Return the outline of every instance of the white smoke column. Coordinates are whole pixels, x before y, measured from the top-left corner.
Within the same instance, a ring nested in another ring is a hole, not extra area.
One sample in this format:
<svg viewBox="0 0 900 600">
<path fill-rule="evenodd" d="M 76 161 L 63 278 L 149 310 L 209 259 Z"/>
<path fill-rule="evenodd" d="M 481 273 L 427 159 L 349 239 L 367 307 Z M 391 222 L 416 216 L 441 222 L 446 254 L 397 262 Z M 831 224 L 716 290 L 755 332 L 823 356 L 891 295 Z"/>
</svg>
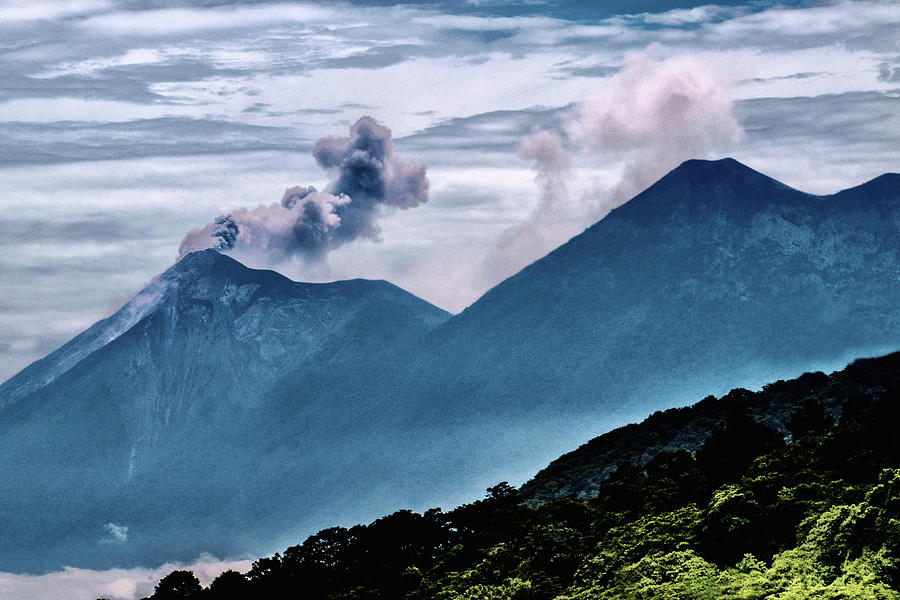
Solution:
<svg viewBox="0 0 900 600">
<path fill-rule="evenodd" d="M 519 155 L 523 158 L 532 161 L 532 167 L 535 172 L 535 180 L 541 191 L 540 203 L 535 212 L 535 216 L 541 216 L 546 213 L 551 213 L 565 208 L 568 200 L 568 188 L 567 183 L 572 175 L 572 169 L 571 160 L 568 153 L 564 148 L 560 136 L 553 132 L 545 130 L 534 130 L 532 134 L 522 139 L 519 148 Z"/>
<path fill-rule="evenodd" d="M 211 248 L 221 251 L 237 250 L 280 261 L 294 256 L 317 261 L 331 250 L 359 238 L 378 240 L 381 232 L 377 222 L 387 210 L 413 208 L 428 200 L 428 183 L 425 166 L 409 164 L 394 155 L 390 130 L 369 117 L 362 117 L 351 127 L 349 138 L 330 137 L 319 140 L 312 151 L 318 165 L 329 172 L 330 180 L 325 190 L 320 192 L 313 187 L 296 186 L 287 189 L 279 202 L 250 209 L 239 208 L 219 217 L 204 227 L 191 230 L 180 244 L 179 258 L 192 251 Z"/>
<path fill-rule="evenodd" d="M 715 73 L 711 67 L 692 57 L 683 56 L 661 59 L 662 47 L 652 46 L 643 52 L 627 56 L 622 72 L 615 76 L 610 91 L 586 100 L 578 105 L 568 127 L 570 135 L 591 150 L 606 157 L 622 157 L 625 161 L 623 178 L 603 196 L 600 209 L 603 213 L 626 201 L 686 159 L 707 157 L 712 151 L 725 148 L 739 139 L 741 131 L 734 114 L 729 81 Z"/>
<path fill-rule="evenodd" d="M 579 229 L 577 223 L 573 224 L 572 214 L 574 207 L 569 194 L 568 183 L 574 174 L 570 157 L 557 133 L 538 128 L 520 141 L 519 156 L 530 161 L 540 193 L 538 205 L 525 220 L 502 231 L 496 240 L 494 246 L 486 257 L 482 270 L 483 285 L 489 288 L 529 263 L 541 257 L 554 247 L 564 242 Z"/>
</svg>

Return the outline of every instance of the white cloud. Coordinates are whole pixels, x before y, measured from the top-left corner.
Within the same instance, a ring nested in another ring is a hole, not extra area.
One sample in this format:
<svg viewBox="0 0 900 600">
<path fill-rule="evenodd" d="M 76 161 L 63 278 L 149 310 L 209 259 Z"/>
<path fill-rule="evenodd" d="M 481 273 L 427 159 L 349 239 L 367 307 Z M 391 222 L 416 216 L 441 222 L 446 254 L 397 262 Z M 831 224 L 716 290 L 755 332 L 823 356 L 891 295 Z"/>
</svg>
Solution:
<svg viewBox="0 0 900 600">
<path fill-rule="evenodd" d="M 63 570 L 42 575 L 29 575 L 0 572 L 0 597 L 18 600 L 45 600 L 53 598 L 64 598 L 68 600 L 93 600 L 99 597 L 106 597 L 112 600 L 134 600 L 152 594 L 155 586 L 162 577 L 177 569 L 192 570 L 204 587 L 221 573 L 230 569 L 245 572 L 251 568 L 251 560 L 222 561 L 209 557 L 204 557 L 192 564 L 168 563 L 156 568 L 95 570 L 67 567 Z"/>
<path fill-rule="evenodd" d="M 890 0 L 883 1 L 873 0 L 843 0 L 799 8 L 775 7 L 771 9 L 747 14 L 707 28 L 718 38 L 739 35 L 748 42 L 759 34 L 765 34 L 771 40 L 792 40 L 796 44 L 802 44 L 806 39 L 824 36 L 834 36 L 838 39 L 854 37 L 874 26 L 878 27 L 896 25 L 898 17 L 896 3 Z M 757 39 L 752 46 L 766 46 Z"/>
<path fill-rule="evenodd" d="M 29 0 L 3 0 L 0 4 L 0 23 L 12 23 L 25 21 L 48 20 L 97 12 L 111 8 L 113 4 L 106 0 L 57 0 L 51 1 Z"/>
<path fill-rule="evenodd" d="M 564 22 L 554 18 L 524 16 L 518 17 L 482 16 L 468 15 L 426 14 L 412 18 L 414 23 L 430 26 L 439 29 L 455 29 L 476 32 L 485 32 L 515 30 L 523 29 L 528 30 L 540 30 L 560 28 L 565 26 Z"/>
<path fill-rule="evenodd" d="M 126 542 L 128 538 L 128 526 L 116 524 L 112 522 L 108 522 L 104 527 L 110 537 L 110 541 L 122 542 Z"/>
<path fill-rule="evenodd" d="M 672 27 L 712 22 L 732 18 L 746 11 L 741 7 L 728 7 L 711 4 L 687 9 L 677 9 L 659 13 L 642 13 L 634 16 L 645 23 L 649 23 Z"/>
<path fill-rule="evenodd" d="M 11 100 L 0 104 L 0 121 L 48 123 L 63 121 L 110 122 L 120 122 L 133 120 L 171 116 L 197 116 L 199 111 L 190 107 L 167 105 L 149 105 L 131 102 L 103 100 L 92 100 L 69 97 L 57 97 L 55 98 L 39 98 L 24 100 Z"/>
<path fill-rule="evenodd" d="M 342 14 L 334 9 L 311 3 L 277 3 L 279 4 L 238 5 L 203 8 L 169 8 L 135 11 L 112 12 L 94 16 L 84 20 L 82 26 L 96 33 L 108 35 L 165 36 L 213 30 L 230 30 L 282 25 L 290 23 L 303 24 L 328 20 L 342 21 Z"/>
<path fill-rule="evenodd" d="M 879 56 L 868 50 L 859 49 L 855 50 L 840 44 L 819 47 L 780 51 L 775 55 L 770 52 L 758 52 L 741 54 L 734 74 L 750 76 L 742 81 L 735 92 L 737 97 L 742 99 L 774 97 L 788 98 L 802 96 L 814 97 L 825 94 L 834 94 L 857 91 L 888 90 L 893 89 L 892 84 L 878 80 Z M 815 73 L 815 76 L 797 78 L 792 76 L 804 73 Z M 723 56 L 719 64 L 726 63 Z"/>
<path fill-rule="evenodd" d="M 32 75 L 36 78 L 51 78 L 71 74 L 86 75 L 101 70 L 117 67 L 158 63 L 164 60 L 164 55 L 161 50 L 153 48 L 134 48 L 118 56 L 98 58 L 93 58 L 81 61 L 65 63 L 55 66 L 43 72 Z"/>
</svg>

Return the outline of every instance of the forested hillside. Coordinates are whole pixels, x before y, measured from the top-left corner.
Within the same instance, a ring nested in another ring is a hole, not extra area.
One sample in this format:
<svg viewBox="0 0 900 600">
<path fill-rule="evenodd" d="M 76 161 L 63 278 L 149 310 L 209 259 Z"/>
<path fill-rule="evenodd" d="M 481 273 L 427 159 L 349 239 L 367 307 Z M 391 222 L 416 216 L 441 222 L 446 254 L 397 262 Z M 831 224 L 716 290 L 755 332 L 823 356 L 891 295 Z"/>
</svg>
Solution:
<svg viewBox="0 0 900 600">
<path fill-rule="evenodd" d="M 805 404 L 822 405 L 829 420 L 838 421 L 845 401 L 860 391 L 876 394 L 900 386 L 900 352 L 877 359 L 861 359 L 830 375 L 819 372 L 805 374 L 795 379 L 770 383 L 755 393 L 742 389 L 736 389 L 719 399 L 709 396 L 692 406 L 658 411 L 640 423 L 618 428 L 591 440 L 577 449 L 556 459 L 522 487 L 521 493 L 530 505 L 572 495 L 585 499 L 596 496 L 601 482 L 623 465 L 645 465 L 659 453 L 683 450 L 693 453 L 724 422 L 729 409 L 738 406 L 745 407 L 756 421 L 782 433 L 788 441 L 792 439 L 791 419 Z"/>
<path fill-rule="evenodd" d="M 204 589 L 190 571 L 175 571 L 160 581 L 151 599 L 301 598 L 308 599 L 426 600 L 695 598 L 700 599 L 900 598 L 900 435 L 896 425 L 900 416 L 900 354 L 859 362 L 834 375 L 810 374 L 793 381 L 774 384 L 757 393 L 742 391 L 717 400 L 708 398 L 692 409 L 711 429 L 696 451 L 655 449 L 653 458 L 636 466 L 626 462 L 597 486 L 597 493 L 588 499 L 562 498 L 530 506 L 517 490 L 503 483 L 488 489 L 487 497 L 446 512 L 436 509 L 420 514 L 402 510 L 363 526 L 328 528 L 275 556 L 258 559 L 248 573 L 225 572 Z M 647 438 L 654 422 L 674 423 L 682 413 L 670 411 L 653 416 L 636 430 L 633 426 L 607 435 L 624 436 L 635 431 Z M 779 415 L 786 405 L 795 407 L 785 420 Z M 769 423 L 783 423 L 785 432 L 768 427 Z"/>
</svg>

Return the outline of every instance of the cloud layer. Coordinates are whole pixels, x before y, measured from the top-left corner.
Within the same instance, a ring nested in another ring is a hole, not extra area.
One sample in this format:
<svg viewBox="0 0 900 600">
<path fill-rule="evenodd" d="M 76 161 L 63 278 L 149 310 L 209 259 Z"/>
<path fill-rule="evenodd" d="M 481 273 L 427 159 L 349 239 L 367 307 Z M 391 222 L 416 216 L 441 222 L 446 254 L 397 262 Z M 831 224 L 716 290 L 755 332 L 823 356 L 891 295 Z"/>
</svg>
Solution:
<svg viewBox="0 0 900 600">
<path fill-rule="evenodd" d="M 256 238 L 288 240 L 299 216 L 278 202 L 288 183 L 314 183 L 322 195 L 301 222 L 328 253 L 328 260 L 291 260 L 279 268 L 298 279 L 366 277 L 389 279 L 450 310 L 461 310 L 501 276 L 579 229 L 654 176 L 656 152 L 676 163 L 677 140 L 653 147 L 641 131 L 626 127 L 626 137 L 600 130 L 590 144 L 563 123 L 574 119 L 570 104 L 623 93 L 623 74 L 649 44 L 660 45 L 646 68 L 676 57 L 701 63 L 719 84 L 724 73 L 744 137 L 731 145 L 724 129 L 706 142 L 798 188 L 824 194 L 863 181 L 900 165 L 897 3 L 875 0 L 809 2 L 729 2 L 727 6 L 684 0 L 663 11 L 651 0 L 580 7 L 575 3 L 418 3 L 395 6 L 224 1 L 187 4 L 179 0 L 80 0 L 72 2 L 0 2 L 0 209 L 0 290 L 0 379 L 4 379 L 105 315 L 111 298 L 130 293 L 168 265 L 185 231 L 244 205 L 247 214 L 240 235 L 250 236 L 257 216 L 264 221 Z M 308 156 L 317 140 L 351 124 L 363 113 L 391 125 L 397 154 L 428 164 L 429 202 L 413 211 L 379 207 L 374 223 L 382 244 L 337 243 L 330 219 L 343 211 L 320 168 Z M 520 143 L 537 128 L 556 135 L 573 168 L 552 185 L 543 166 L 520 152 Z M 637 102 L 612 115 L 600 103 L 594 125 L 642 110 Z M 538 216 L 549 191 L 565 202 L 551 201 L 553 222 Z M 504 239 L 519 250 L 497 256 Z M 534 235 L 505 236 L 518 226 Z M 259 267 L 274 259 L 264 253 L 253 263 Z M 223 244 L 234 232 L 222 222 Z M 482 267 L 493 258 L 503 268 Z M 680 123 L 696 133 L 690 118 Z"/>
<path fill-rule="evenodd" d="M 0 572 L 0 597 L 21 600 L 46 600 L 52 598 L 64 598 L 68 600 L 93 600 L 101 596 L 113 600 L 135 600 L 151 595 L 155 586 L 162 577 L 177 569 L 192 570 L 204 586 L 208 585 L 219 574 L 230 569 L 245 572 L 251 567 L 251 560 L 220 561 L 210 557 L 204 557 L 191 564 L 168 563 L 155 568 L 113 569 L 101 571 L 69 567 L 61 571 L 38 575 L 26 575 Z"/>
</svg>

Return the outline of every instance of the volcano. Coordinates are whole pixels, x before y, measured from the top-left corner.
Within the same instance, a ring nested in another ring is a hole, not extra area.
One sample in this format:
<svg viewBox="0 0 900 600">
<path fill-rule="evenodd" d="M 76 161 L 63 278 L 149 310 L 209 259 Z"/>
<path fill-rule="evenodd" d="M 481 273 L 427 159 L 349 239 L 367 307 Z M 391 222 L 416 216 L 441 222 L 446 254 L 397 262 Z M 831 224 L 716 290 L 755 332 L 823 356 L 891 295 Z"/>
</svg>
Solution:
<svg viewBox="0 0 900 600">
<path fill-rule="evenodd" d="M 499 480 L 522 481 L 565 450 L 647 413 L 812 370 L 834 370 L 856 357 L 884 354 L 900 347 L 900 175 L 890 174 L 833 195 L 815 196 L 790 188 L 731 159 L 687 162 L 579 235 L 494 288 L 456 317 L 386 282 L 358 280 L 319 284 L 296 283 L 270 271 L 254 270 L 212 250 L 188 254 L 116 313 L 0 385 L 0 539 L 0 570 L 39 571 L 70 565 L 89 567 L 125 566 L 191 559 L 206 551 L 220 557 L 259 555 L 281 548 L 324 526 L 362 522 L 404 506 L 416 509 L 470 499 Z"/>
</svg>

